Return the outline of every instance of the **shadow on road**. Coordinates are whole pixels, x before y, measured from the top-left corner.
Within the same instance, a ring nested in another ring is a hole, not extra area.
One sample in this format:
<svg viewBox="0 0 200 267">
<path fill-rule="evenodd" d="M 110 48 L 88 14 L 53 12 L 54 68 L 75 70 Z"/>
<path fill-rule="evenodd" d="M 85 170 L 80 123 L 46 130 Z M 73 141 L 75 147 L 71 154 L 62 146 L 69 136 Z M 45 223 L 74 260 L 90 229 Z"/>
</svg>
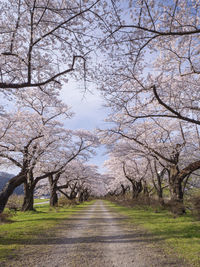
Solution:
<svg viewBox="0 0 200 267">
<path fill-rule="evenodd" d="M 66 244 L 70 244 L 91 243 L 127 243 L 148 242 L 149 238 L 150 238 L 151 243 L 152 241 L 154 242 L 162 240 L 161 238 L 151 238 L 153 236 L 150 234 L 145 234 L 145 238 L 137 234 L 126 234 L 124 235 L 120 235 L 100 236 L 89 236 L 73 238 L 59 238 L 61 237 L 56 238 L 46 237 L 48 238 L 43 238 L 32 240 L 27 239 L 19 241 L 20 240 L 8 239 L 4 240 L 0 239 L 0 244 L 5 244 L 3 245 L 8 244 L 6 245 L 19 243 L 20 244 L 26 244 L 28 243 L 32 245 L 40 245 L 45 244 L 52 245 L 57 244 L 55 245 L 61 244 L 65 245 Z"/>
</svg>

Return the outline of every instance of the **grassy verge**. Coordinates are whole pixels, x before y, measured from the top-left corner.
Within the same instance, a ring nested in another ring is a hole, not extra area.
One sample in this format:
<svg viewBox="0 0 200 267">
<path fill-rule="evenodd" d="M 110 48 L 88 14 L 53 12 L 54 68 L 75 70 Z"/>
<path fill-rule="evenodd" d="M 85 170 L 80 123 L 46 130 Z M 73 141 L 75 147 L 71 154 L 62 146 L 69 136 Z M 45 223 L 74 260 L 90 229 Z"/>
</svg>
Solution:
<svg viewBox="0 0 200 267">
<path fill-rule="evenodd" d="M 184 259 L 189 263 L 194 266 L 200 266 L 200 222 L 195 220 L 189 213 L 180 217 L 174 218 L 174 216 L 167 211 L 162 210 L 156 213 L 151 207 L 146 209 L 138 207 L 130 208 L 124 207 L 108 202 L 110 207 L 123 214 L 124 215 L 128 216 L 130 222 L 139 225 L 143 229 L 147 230 L 152 233 L 160 239 L 164 240 L 163 247 L 167 253 L 173 252 L 178 256 Z"/>
<path fill-rule="evenodd" d="M 84 208 L 93 202 L 86 202 L 77 206 L 66 208 L 53 209 L 49 209 L 49 205 L 47 204 L 42 205 L 38 206 L 36 212 L 18 212 L 12 216 L 8 223 L 0 224 L 0 262 L 11 256 L 15 255 L 16 251 L 15 250 L 26 244 L 30 243 L 30 240 L 34 238 L 37 235 L 48 230 L 50 228 L 56 226 L 56 224 L 69 217 L 74 213 L 78 212 L 79 210 Z"/>
</svg>

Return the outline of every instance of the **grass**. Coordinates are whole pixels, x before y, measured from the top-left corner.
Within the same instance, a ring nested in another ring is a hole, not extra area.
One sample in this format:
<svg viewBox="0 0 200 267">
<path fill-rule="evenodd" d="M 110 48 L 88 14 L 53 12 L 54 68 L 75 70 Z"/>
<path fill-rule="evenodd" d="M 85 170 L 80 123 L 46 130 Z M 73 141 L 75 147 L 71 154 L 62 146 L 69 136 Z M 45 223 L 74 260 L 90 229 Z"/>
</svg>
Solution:
<svg viewBox="0 0 200 267">
<path fill-rule="evenodd" d="M 117 205 L 109 202 L 109 206 L 124 215 L 128 216 L 130 222 L 136 224 L 141 228 L 146 230 L 165 242 L 163 242 L 163 247 L 167 253 L 175 253 L 177 256 L 182 258 L 192 266 L 200 266 L 200 222 L 195 220 L 195 218 L 188 214 L 176 218 L 169 212 L 165 210 L 161 210 L 157 212 L 151 208 L 141 208 L 139 207 L 129 208 Z"/>
<path fill-rule="evenodd" d="M 37 207 L 37 212 L 18 212 L 14 213 L 10 219 L 9 223 L 0 224 L 0 262 L 5 260 L 9 257 L 15 255 L 17 249 L 26 244 L 30 243 L 30 240 L 33 239 L 41 233 L 46 231 L 55 226 L 56 224 L 69 217 L 74 213 L 77 212 L 93 202 L 86 202 L 80 205 L 68 208 L 64 208 L 50 209 L 48 204 L 41 205 Z"/>
</svg>

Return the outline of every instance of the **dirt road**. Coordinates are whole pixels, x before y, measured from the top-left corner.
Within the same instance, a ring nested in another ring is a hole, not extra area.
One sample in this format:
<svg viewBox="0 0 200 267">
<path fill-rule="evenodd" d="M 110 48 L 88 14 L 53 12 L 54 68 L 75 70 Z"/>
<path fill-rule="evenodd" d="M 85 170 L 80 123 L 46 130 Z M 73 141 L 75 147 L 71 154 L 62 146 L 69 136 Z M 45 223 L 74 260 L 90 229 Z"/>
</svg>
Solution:
<svg viewBox="0 0 200 267">
<path fill-rule="evenodd" d="M 114 266 L 121 267 L 146 267 L 155 266 L 159 267 L 166 266 L 184 266 L 182 262 L 176 259 L 172 259 L 164 254 L 159 247 L 155 248 L 152 244 L 159 241 L 149 234 L 143 233 L 132 225 L 126 222 L 124 217 L 110 210 L 108 206 L 103 201 L 96 201 L 94 204 L 75 214 L 56 228 L 58 230 L 52 233 L 41 236 L 34 240 L 22 250 L 18 251 L 20 256 L 15 260 L 7 261 L 4 266 L 24 266 L 53 267 L 59 266 L 80 267 L 110 267 Z"/>
</svg>

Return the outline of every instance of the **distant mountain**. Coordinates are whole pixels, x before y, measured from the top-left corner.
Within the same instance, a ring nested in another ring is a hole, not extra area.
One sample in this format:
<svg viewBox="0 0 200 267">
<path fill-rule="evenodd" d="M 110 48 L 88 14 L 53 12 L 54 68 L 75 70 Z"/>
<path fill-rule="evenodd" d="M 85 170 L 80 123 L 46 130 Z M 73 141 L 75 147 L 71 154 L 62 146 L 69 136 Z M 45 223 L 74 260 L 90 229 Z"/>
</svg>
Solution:
<svg viewBox="0 0 200 267">
<path fill-rule="evenodd" d="M 7 182 L 13 177 L 15 176 L 12 174 L 11 174 L 4 172 L 0 172 L 0 191 L 1 191 Z M 23 185 L 20 186 L 19 186 L 15 189 L 14 193 L 18 195 L 22 195 L 23 193 Z"/>
</svg>

